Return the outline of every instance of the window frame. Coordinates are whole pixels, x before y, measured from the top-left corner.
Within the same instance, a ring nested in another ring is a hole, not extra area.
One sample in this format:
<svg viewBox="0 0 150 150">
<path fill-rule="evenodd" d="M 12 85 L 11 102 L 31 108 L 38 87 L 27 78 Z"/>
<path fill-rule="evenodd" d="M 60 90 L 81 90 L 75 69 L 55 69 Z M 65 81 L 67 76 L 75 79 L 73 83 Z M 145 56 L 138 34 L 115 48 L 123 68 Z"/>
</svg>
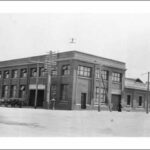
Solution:
<svg viewBox="0 0 150 150">
<path fill-rule="evenodd" d="M 44 67 L 40 67 L 39 70 L 39 77 L 45 77 L 46 74 L 45 69 Z"/>
<path fill-rule="evenodd" d="M 63 76 L 70 75 L 71 71 L 71 65 L 69 64 L 64 64 L 66 65 L 62 65 L 61 69 L 61 73 Z M 65 68 L 66 68 L 66 69 L 65 70 Z"/>
<path fill-rule="evenodd" d="M 20 78 L 27 78 L 27 72 L 28 74 L 27 68 L 23 68 L 21 69 L 20 70 Z M 25 72 L 24 73 L 24 71 L 25 71 Z"/>
<path fill-rule="evenodd" d="M 143 96 L 140 95 L 138 96 L 138 106 L 141 107 L 143 106 Z M 140 101 L 140 100 L 142 100 Z M 141 99 L 140 98 L 141 98 Z"/>
<path fill-rule="evenodd" d="M 101 75 L 103 79 L 103 80 L 108 81 L 109 71 L 107 70 L 101 70 Z M 99 79 L 100 77 L 100 70 L 101 69 L 97 68 L 96 67 L 95 74 L 96 79 Z"/>
<path fill-rule="evenodd" d="M 118 72 L 112 72 L 112 82 L 119 83 L 121 83 L 122 78 L 122 74 Z"/>
<path fill-rule="evenodd" d="M 37 77 L 37 68 L 30 68 L 30 77 L 33 78 Z M 32 71 L 35 70 L 34 72 Z M 34 74 L 35 72 L 35 76 Z"/>
<path fill-rule="evenodd" d="M 7 85 L 3 85 L 2 90 L 3 90 L 2 93 L 2 97 L 4 98 L 8 98 L 9 94 L 9 86 Z M 6 89 L 6 87 L 7 87 L 7 88 Z"/>
<path fill-rule="evenodd" d="M 10 78 L 10 70 L 6 70 L 4 71 L 4 79 L 7 79 Z M 7 75 L 9 75 L 7 76 Z M 8 72 L 8 73 L 7 72 Z M 6 74 L 7 73 L 7 74 Z"/>
<path fill-rule="evenodd" d="M 17 85 L 11 85 L 10 90 L 10 97 L 12 98 L 16 98 L 17 96 Z M 15 88 L 14 89 L 14 87 L 15 87 Z"/>
<path fill-rule="evenodd" d="M 70 85 L 66 84 L 61 84 L 61 91 L 60 100 L 63 101 L 67 101 L 68 100 L 67 96 L 68 97 L 67 95 L 68 91 L 68 86 Z"/>
<path fill-rule="evenodd" d="M 106 93 L 107 95 L 106 90 L 109 90 L 104 88 L 106 87 L 101 87 L 100 92 L 99 94 L 99 87 L 97 86 L 95 90 L 95 99 L 94 104 L 98 104 L 99 99 L 99 95 L 100 97 L 101 104 L 105 104 L 107 99 Z"/>
<path fill-rule="evenodd" d="M 12 72 L 12 78 L 18 78 L 18 69 L 13 69 Z M 15 74 L 15 72 L 16 72 L 16 73 Z"/>
<path fill-rule="evenodd" d="M 51 69 L 51 76 L 54 77 L 52 76 L 57 76 L 57 70 L 53 69 L 52 71 Z"/>
<path fill-rule="evenodd" d="M 19 98 L 25 98 L 26 94 L 26 85 L 23 85 L 23 84 L 19 86 Z M 21 90 L 21 87 L 24 87 L 24 90 Z"/>
<path fill-rule="evenodd" d="M 92 72 L 92 68 L 90 67 L 85 66 L 81 65 L 78 65 L 78 69 L 77 72 L 78 76 L 84 77 L 91 78 Z"/>
<path fill-rule="evenodd" d="M 127 106 L 131 106 L 131 101 L 132 97 L 131 94 L 127 94 L 127 101 L 125 102 L 127 102 Z M 130 100 L 130 103 L 128 103 L 128 100 Z M 130 96 L 130 99 L 128 99 L 129 98 Z"/>
</svg>

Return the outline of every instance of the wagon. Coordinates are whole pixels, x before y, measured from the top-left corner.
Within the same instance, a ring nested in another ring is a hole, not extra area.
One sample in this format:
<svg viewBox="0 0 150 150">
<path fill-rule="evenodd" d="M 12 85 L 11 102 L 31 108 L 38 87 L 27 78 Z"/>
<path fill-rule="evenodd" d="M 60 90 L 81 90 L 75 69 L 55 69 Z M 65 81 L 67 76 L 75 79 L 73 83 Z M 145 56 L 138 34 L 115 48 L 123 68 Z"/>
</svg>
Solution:
<svg viewBox="0 0 150 150">
<path fill-rule="evenodd" d="M 24 104 L 24 100 L 20 98 L 3 98 L 5 99 L 0 99 L 0 105 L 3 105 L 7 107 L 9 105 L 12 107 L 19 106 L 21 108 Z"/>
</svg>

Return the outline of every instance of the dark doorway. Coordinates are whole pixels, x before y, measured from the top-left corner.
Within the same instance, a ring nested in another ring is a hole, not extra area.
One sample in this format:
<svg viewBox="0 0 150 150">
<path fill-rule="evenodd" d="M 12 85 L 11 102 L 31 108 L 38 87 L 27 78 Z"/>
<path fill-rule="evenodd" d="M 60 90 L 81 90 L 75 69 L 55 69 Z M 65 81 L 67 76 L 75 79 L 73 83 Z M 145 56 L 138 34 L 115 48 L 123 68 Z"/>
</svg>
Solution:
<svg viewBox="0 0 150 150">
<path fill-rule="evenodd" d="M 121 95 L 112 95 L 112 111 L 118 111 L 119 102 L 120 104 L 121 102 Z"/>
<path fill-rule="evenodd" d="M 42 107 L 43 106 L 44 96 L 44 90 L 38 90 L 37 101 L 37 105 L 35 106 L 39 107 Z M 29 106 L 30 106 L 34 107 L 35 99 L 35 94 L 36 90 L 30 90 L 29 102 Z"/>
<path fill-rule="evenodd" d="M 81 109 L 86 109 L 86 93 L 81 93 Z"/>
<path fill-rule="evenodd" d="M 44 97 L 44 90 L 38 90 L 37 102 L 37 106 L 40 107 L 44 106 L 43 105 Z"/>
<path fill-rule="evenodd" d="M 30 90 L 29 102 L 29 106 L 34 106 L 35 96 L 35 90 Z"/>
</svg>

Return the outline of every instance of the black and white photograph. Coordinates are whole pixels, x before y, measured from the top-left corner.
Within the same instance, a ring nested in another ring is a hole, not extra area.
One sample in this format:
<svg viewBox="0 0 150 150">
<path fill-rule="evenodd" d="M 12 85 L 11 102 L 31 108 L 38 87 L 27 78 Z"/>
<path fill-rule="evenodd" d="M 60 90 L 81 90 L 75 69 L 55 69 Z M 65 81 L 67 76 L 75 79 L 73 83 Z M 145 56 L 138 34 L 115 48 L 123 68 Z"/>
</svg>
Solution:
<svg viewBox="0 0 150 150">
<path fill-rule="evenodd" d="M 86 7 L 86 4 L 82 2 L 81 6 L 76 4 L 67 5 L 64 8 L 57 3 L 53 8 L 48 5 L 43 8 L 43 11 L 30 11 L 33 9 L 24 5 L 30 10 L 25 13 L 23 6 L 19 7 L 19 11 L 4 9 L 0 12 L 0 137 L 21 137 L 45 137 L 49 138 L 64 137 L 70 138 L 75 137 L 86 137 L 90 138 L 95 137 L 100 138 L 107 137 L 111 138 L 122 137 L 150 137 L 150 54 L 150 3 L 147 2 L 147 7 L 143 4 L 142 11 L 139 6 L 134 8 L 119 6 L 111 5 L 107 3 L 102 6 L 98 5 L 90 6 Z M 40 7 L 36 7 L 36 10 L 40 9 Z"/>
</svg>

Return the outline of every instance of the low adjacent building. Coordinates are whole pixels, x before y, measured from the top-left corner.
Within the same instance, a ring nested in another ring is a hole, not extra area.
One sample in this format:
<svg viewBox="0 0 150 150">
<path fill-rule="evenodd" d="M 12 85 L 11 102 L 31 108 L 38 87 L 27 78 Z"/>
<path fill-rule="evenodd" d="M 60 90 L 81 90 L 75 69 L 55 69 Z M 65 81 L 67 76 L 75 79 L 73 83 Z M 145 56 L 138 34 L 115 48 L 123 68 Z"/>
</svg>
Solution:
<svg viewBox="0 0 150 150">
<path fill-rule="evenodd" d="M 125 100 L 123 104 L 124 109 L 128 111 L 145 111 L 145 110 L 147 106 L 147 84 L 143 83 L 144 82 L 139 79 L 126 78 L 125 81 Z"/>
</svg>

